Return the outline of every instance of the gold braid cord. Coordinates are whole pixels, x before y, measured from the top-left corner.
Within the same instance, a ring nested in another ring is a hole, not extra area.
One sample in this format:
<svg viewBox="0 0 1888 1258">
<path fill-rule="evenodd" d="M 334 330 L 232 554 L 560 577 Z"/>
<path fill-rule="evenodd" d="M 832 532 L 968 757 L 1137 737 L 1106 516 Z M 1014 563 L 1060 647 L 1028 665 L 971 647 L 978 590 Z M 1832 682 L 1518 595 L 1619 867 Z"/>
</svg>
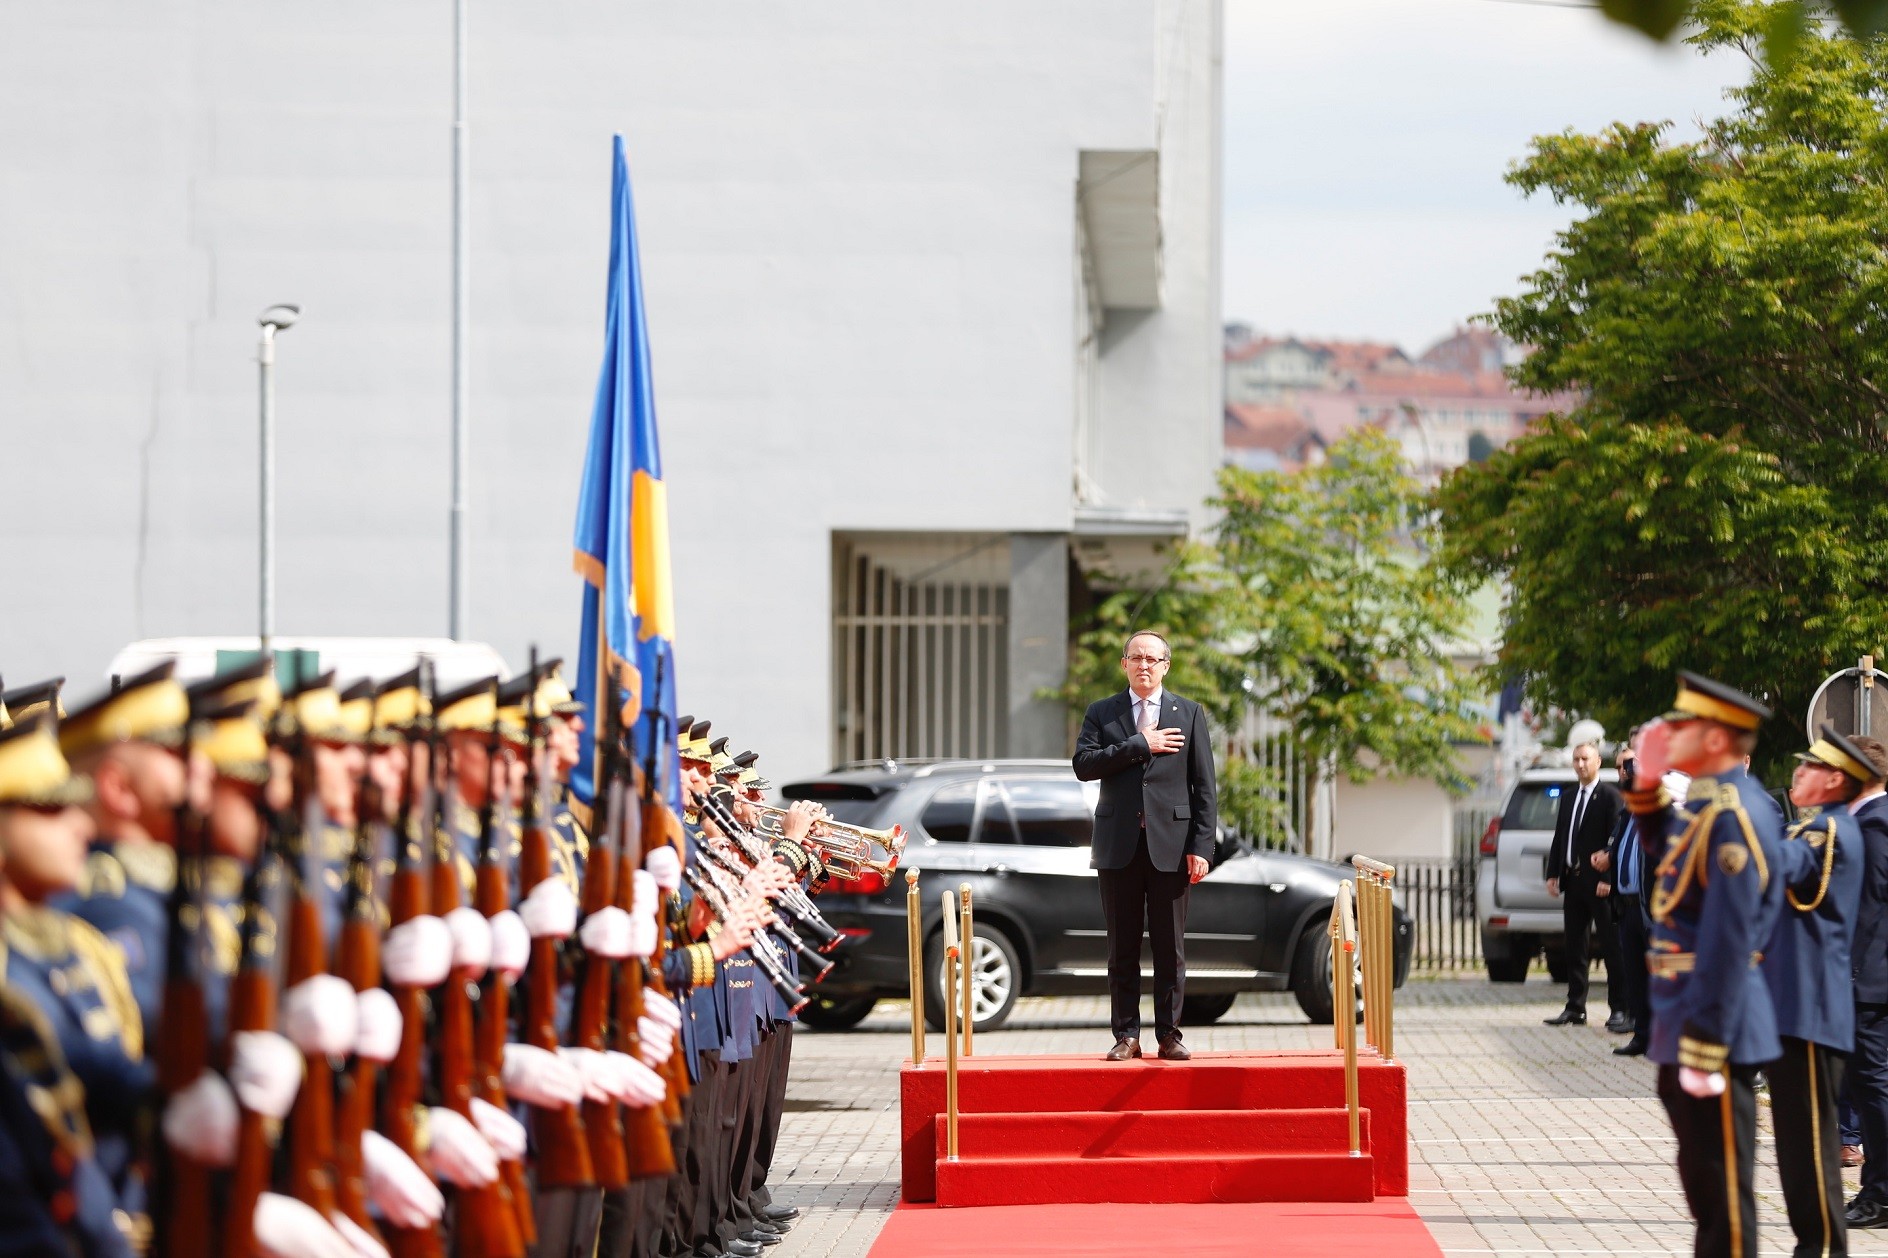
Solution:
<svg viewBox="0 0 1888 1258">
<path fill-rule="evenodd" d="M 1793 889 L 1786 889 L 1786 895 L 1791 906 L 1800 912 L 1814 911 L 1823 902 L 1831 880 L 1836 849 L 1836 824 L 1832 817 L 1827 826 L 1819 885 L 1813 899 L 1806 903 L 1799 901 Z M 1802 838 L 1806 841 L 1811 841 L 1806 837 L 1811 823 L 1805 822 L 1794 829 L 1789 837 L 1793 840 Z"/>
<path fill-rule="evenodd" d="M 1700 866 L 1707 847 L 1710 829 L 1721 809 L 1719 802 L 1715 799 L 1696 814 L 1682 834 L 1668 843 L 1667 850 L 1654 873 L 1658 883 L 1653 888 L 1651 912 L 1655 921 L 1668 925 L 1673 910 L 1687 895 L 1695 877 L 1703 881 Z M 1664 885 L 1665 875 L 1677 873 L 1676 885 L 1668 892 Z M 1698 841 L 1702 834 L 1704 841 Z"/>
</svg>

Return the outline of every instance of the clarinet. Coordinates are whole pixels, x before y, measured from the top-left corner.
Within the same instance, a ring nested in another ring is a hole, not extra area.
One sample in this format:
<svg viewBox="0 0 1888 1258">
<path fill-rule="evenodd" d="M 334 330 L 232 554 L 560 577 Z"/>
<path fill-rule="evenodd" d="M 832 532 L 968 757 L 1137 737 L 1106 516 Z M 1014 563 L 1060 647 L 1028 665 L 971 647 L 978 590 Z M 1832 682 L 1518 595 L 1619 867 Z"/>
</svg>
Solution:
<svg viewBox="0 0 1888 1258">
<path fill-rule="evenodd" d="M 788 977 L 771 940 L 763 932 L 753 935 L 751 953 L 758 967 L 791 1012 L 796 1013 L 806 1005 L 808 998 Z M 684 876 L 696 893 L 706 902 L 717 917 L 725 922 L 732 916 L 728 903 L 711 880 L 703 876 L 695 865 L 684 870 Z"/>
<path fill-rule="evenodd" d="M 693 797 L 698 806 L 738 848 L 752 866 L 771 859 L 771 855 L 754 834 L 740 823 L 726 806 L 709 794 L 696 792 Z M 796 884 L 786 888 L 780 903 L 784 910 L 792 915 L 800 927 L 819 940 L 819 951 L 831 951 L 843 937 L 826 920 L 801 887 Z"/>
</svg>

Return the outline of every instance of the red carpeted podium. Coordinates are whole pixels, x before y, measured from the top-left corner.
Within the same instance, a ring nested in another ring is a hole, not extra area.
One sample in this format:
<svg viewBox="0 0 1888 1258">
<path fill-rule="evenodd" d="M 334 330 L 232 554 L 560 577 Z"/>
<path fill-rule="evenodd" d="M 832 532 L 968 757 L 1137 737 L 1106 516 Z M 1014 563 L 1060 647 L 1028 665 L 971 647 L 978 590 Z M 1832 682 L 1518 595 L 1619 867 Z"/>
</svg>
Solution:
<svg viewBox="0 0 1888 1258">
<path fill-rule="evenodd" d="M 935 1058 L 901 1072 L 903 1200 L 949 1206 L 1114 1202 L 1361 1202 L 1408 1192 L 1406 1089 L 1402 1065 L 1367 1056 L 1358 1061 L 1362 1132 L 1361 1155 L 1349 1153 L 1342 1054 L 1335 1052 L 1197 1053 L 1184 1064 L 1146 1059 L 1112 1064 L 1094 1056 L 975 1056 L 959 1060 L 959 1158 L 946 1159 L 944 1061 Z"/>
</svg>

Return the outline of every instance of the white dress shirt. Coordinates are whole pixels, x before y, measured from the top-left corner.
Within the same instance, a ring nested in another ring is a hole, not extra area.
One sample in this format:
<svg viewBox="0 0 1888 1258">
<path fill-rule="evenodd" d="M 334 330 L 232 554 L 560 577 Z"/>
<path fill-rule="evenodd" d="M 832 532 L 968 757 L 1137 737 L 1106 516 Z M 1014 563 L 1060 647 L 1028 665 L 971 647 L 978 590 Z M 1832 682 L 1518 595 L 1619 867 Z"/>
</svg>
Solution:
<svg viewBox="0 0 1888 1258">
<path fill-rule="evenodd" d="M 1158 689 L 1150 696 L 1144 700 L 1137 695 L 1133 695 L 1133 706 L 1132 711 L 1134 726 L 1137 732 L 1141 730 L 1142 724 L 1143 703 L 1151 705 L 1155 715 L 1154 727 L 1159 728 L 1158 714 L 1164 699 L 1164 689 Z"/>
</svg>

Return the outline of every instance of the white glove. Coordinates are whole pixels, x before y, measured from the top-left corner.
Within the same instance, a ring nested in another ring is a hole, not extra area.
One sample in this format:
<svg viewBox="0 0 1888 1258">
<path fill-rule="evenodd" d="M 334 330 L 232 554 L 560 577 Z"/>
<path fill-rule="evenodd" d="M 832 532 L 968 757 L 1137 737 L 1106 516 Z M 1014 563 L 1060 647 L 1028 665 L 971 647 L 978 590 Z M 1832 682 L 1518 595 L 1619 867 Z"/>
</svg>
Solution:
<svg viewBox="0 0 1888 1258">
<path fill-rule="evenodd" d="M 358 1258 L 391 1258 L 388 1250 L 345 1214 L 337 1210 L 329 1216 L 332 1223 L 350 1245 Z"/>
<path fill-rule="evenodd" d="M 630 916 L 628 955 L 635 958 L 649 958 L 654 954 L 657 943 L 657 926 L 654 914 L 638 911 Z"/>
<path fill-rule="evenodd" d="M 239 1113 L 236 1098 L 228 1083 L 218 1074 L 206 1070 L 197 1079 L 174 1095 L 165 1107 L 162 1122 L 163 1135 L 171 1148 L 207 1167 L 227 1167 L 235 1161 Z"/>
<path fill-rule="evenodd" d="M 473 1124 L 454 1111 L 442 1108 L 432 1108 L 430 1112 L 431 1145 L 426 1155 L 432 1174 L 459 1188 L 486 1187 L 497 1180 L 499 1158 L 492 1146 Z"/>
<path fill-rule="evenodd" d="M 673 1030 L 663 1023 L 646 1015 L 638 1020 L 638 1035 L 640 1047 L 639 1058 L 644 1064 L 653 1068 L 670 1056 L 673 1049 Z"/>
<path fill-rule="evenodd" d="M 1706 1072 L 1687 1067 L 1680 1067 L 1678 1081 L 1682 1090 L 1694 1098 L 1706 1099 L 1720 1096 L 1726 1090 L 1726 1078 L 1722 1072 Z"/>
<path fill-rule="evenodd" d="M 632 900 L 632 912 L 639 915 L 644 914 L 654 917 L 661 902 L 661 890 L 654 876 L 646 870 L 634 870 L 632 874 L 633 895 Z"/>
<path fill-rule="evenodd" d="M 515 981 L 526 969 L 530 956 L 531 938 L 518 912 L 507 909 L 489 918 L 491 937 L 491 966 L 509 981 Z"/>
<path fill-rule="evenodd" d="M 355 992 L 346 981 L 334 975 L 314 975 L 288 990 L 283 998 L 282 1032 L 306 1054 L 334 1057 L 351 1053 L 357 1040 L 358 1011 Z"/>
<path fill-rule="evenodd" d="M 527 1138 L 524 1126 L 504 1110 L 481 1099 L 473 1098 L 471 1104 L 474 1122 L 480 1134 L 484 1136 L 502 1161 L 517 1161 L 523 1158 L 527 1145 Z"/>
<path fill-rule="evenodd" d="M 291 1111 L 303 1074 L 304 1065 L 302 1052 L 286 1038 L 275 1032 L 237 1032 L 232 1038 L 231 1061 L 229 1081 L 241 1105 L 252 1112 L 277 1120 L 285 1119 Z"/>
<path fill-rule="evenodd" d="M 645 1015 L 667 1025 L 672 1032 L 679 1031 L 682 1024 L 682 1016 L 678 1007 L 671 999 L 657 992 L 646 990 L 643 997 Z"/>
<path fill-rule="evenodd" d="M 403 1028 L 403 1019 L 397 1003 L 391 994 L 380 988 L 372 988 L 357 993 L 356 1002 L 358 1031 L 355 1052 L 361 1059 L 380 1064 L 391 1062 L 398 1054 Z"/>
<path fill-rule="evenodd" d="M 620 959 L 628 956 L 633 933 L 629 914 L 613 905 L 588 915 L 579 931 L 579 937 L 586 950 L 594 955 L 610 959 Z"/>
<path fill-rule="evenodd" d="M 616 1074 L 605 1054 L 592 1049 L 576 1047 L 560 1047 L 557 1054 L 576 1069 L 582 1085 L 584 1099 L 593 1103 L 604 1104 L 618 1099 L 619 1086 Z"/>
<path fill-rule="evenodd" d="M 672 845 L 665 844 L 651 850 L 645 857 L 644 866 L 664 892 L 676 892 L 682 883 L 682 868 L 680 859 Z"/>
<path fill-rule="evenodd" d="M 578 901 L 562 878 L 551 877 L 539 882 L 519 905 L 519 914 L 532 938 L 563 939 L 574 933 L 579 909 Z"/>
<path fill-rule="evenodd" d="M 259 1249 L 272 1258 L 358 1258 L 355 1249 L 320 1213 L 296 1199 L 266 1191 L 258 1197 L 253 1218 L 254 1237 Z"/>
<path fill-rule="evenodd" d="M 427 915 L 414 918 L 389 931 L 383 943 L 382 954 L 383 971 L 390 982 L 398 986 L 417 987 L 433 987 L 444 981 L 450 971 L 454 941 L 450 929 L 440 917 Z"/>
<path fill-rule="evenodd" d="M 501 1079 L 507 1095 L 524 1103 L 542 1108 L 562 1108 L 578 1103 L 585 1093 L 580 1072 L 575 1064 L 550 1051 L 519 1043 L 508 1043 L 504 1046 Z"/>
<path fill-rule="evenodd" d="M 392 1226 L 409 1229 L 430 1226 L 443 1218 L 444 1198 L 438 1187 L 423 1169 L 387 1138 L 372 1130 L 363 1133 L 362 1151 L 365 1186 L 370 1202 Z"/>
<path fill-rule="evenodd" d="M 448 913 L 444 919 L 452 936 L 452 969 L 468 972 L 472 978 L 480 978 L 491 963 L 492 951 L 492 935 L 487 919 L 472 908 L 463 906 Z"/>
<path fill-rule="evenodd" d="M 639 1108 L 662 1102 L 666 1092 L 666 1084 L 653 1070 L 626 1054 L 614 1051 L 606 1054 L 618 1075 L 621 1099 L 627 1104 Z"/>
</svg>

